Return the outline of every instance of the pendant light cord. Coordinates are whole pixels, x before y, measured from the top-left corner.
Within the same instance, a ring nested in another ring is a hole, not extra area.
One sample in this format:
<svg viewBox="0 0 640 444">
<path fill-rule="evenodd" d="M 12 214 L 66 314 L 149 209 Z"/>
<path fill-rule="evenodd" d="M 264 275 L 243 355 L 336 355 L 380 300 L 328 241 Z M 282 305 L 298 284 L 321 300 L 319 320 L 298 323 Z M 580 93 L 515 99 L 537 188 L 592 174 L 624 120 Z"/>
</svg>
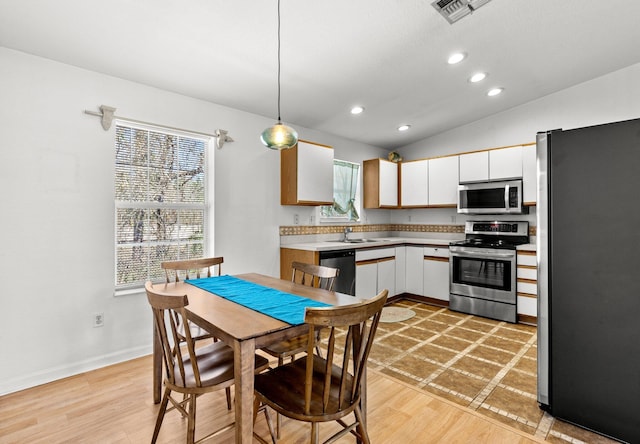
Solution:
<svg viewBox="0 0 640 444">
<path fill-rule="evenodd" d="M 280 45 L 281 47 L 280 36 L 281 33 L 280 28 L 281 24 L 280 9 L 280 0 L 278 0 L 277 18 L 278 22 L 277 33 L 278 31 L 277 46 L 277 61 L 278 67 L 277 80 L 278 86 L 277 95 L 278 117 L 278 123 L 281 123 L 280 102 L 280 98 L 281 94 L 280 91 L 281 85 L 280 87 L 281 79 L 280 81 L 281 73 L 281 52 Z"/>
</svg>

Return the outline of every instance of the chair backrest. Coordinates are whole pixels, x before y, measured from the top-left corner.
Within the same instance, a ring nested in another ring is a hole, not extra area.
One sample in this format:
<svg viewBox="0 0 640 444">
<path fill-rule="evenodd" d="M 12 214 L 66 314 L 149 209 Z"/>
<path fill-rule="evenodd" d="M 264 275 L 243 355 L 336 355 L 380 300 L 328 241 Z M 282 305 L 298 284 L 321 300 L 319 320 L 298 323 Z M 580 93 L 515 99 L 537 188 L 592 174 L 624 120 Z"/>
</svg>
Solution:
<svg viewBox="0 0 640 444">
<path fill-rule="evenodd" d="M 224 257 L 212 257 L 210 258 L 203 258 L 183 260 L 167 261 L 161 263 L 161 268 L 165 270 L 166 282 L 169 283 L 173 281 L 178 282 L 180 281 L 180 275 L 183 275 L 182 279 L 198 278 L 205 277 L 204 270 L 206 270 L 206 277 L 217 276 L 221 275 L 221 265 L 224 261 Z"/>
<path fill-rule="evenodd" d="M 334 286 L 336 277 L 339 275 L 339 269 L 323 266 L 298 262 L 292 262 L 292 282 L 296 282 L 305 285 L 332 291 Z"/>
<path fill-rule="evenodd" d="M 146 282 L 145 287 L 148 300 L 153 312 L 155 329 L 162 351 L 167 378 L 172 384 L 183 387 L 188 385 L 201 387 L 201 379 L 193 340 L 189 329 L 181 329 L 180 324 L 182 320 L 186 325 L 187 317 L 185 306 L 189 305 L 187 295 L 179 295 L 159 292 L 152 289 L 152 282 Z M 186 347 L 188 355 L 183 355 L 184 350 L 181 350 L 180 345 Z M 184 363 L 187 356 L 189 362 Z"/>
<path fill-rule="evenodd" d="M 326 360 L 313 355 L 315 340 L 309 340 L 307 348 L 305 390 L 305 409 L 306 415 L 320 407 L 311 405 L 311 397 L 312 391 L 316 393 L 321 389 L 323 396 L 322 411 L 332 413 L 350 408 L 360 400 L 360 388 L 362 378 L 388 293 L 386 288 L 373 298 L 358 303 L 342 306 L 314 308 L 306 308 L 305 323 L 309 324 L 309 338 L 314 338 L 313 332 L 316 327 L 328 327 L 329 332 Z M 313 386 L 314 373 L 321 372 L 322 387 Z M 323 363 L 324 368 L 320 368 L 319 362 Z"/>
</svg>

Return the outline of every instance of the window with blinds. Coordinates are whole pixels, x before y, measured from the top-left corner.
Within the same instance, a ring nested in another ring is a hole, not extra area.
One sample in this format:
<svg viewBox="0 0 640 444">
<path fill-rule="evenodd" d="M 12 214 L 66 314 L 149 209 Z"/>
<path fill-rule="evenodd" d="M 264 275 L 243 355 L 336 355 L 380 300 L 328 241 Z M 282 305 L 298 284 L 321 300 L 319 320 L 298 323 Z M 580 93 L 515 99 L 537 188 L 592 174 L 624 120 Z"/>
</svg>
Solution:
<svg viewBox="0 0 640 444">
<path fill-rule="evenodd" d="M 203 257 L 205 244 L 206 190 L 206 153 L 209 141 L 201 137 L 175 133 L 152 127 L 132 126 L 120 120 L 116 125 L 115 154 L 115 173 L 116 289 L 139 287 L 147 280 L 157 281 L 165 276 L 160 266 L 161 261 Z"/>
</svg>

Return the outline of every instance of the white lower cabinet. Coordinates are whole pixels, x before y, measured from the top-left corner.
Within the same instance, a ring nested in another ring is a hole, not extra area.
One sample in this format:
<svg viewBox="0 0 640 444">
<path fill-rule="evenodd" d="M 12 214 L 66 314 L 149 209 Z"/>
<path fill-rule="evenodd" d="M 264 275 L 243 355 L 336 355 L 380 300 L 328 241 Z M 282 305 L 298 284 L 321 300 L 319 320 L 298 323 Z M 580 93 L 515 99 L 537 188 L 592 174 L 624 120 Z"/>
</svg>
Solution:
<svg viewBox="0 0 640 444">
<path fill-rule="evenodd" d="M 356 251 L 356 283 L 355 296 L 363 298 L 371 298 L 384 289 L 389 290 L 389 297 L 396 294 L 395 286 L 396 268 L 395 248 L 384 248 L 380 249 Z"/>
<path fill-rule="evenodd" d="M 401 294 L 406 292 L 406 246 L 395 247 L 395 294 Z"/>
<path fill-rule="evenodd" d="M 420 246 L 406 246 L 406 261 L 405 274 L 406 292 L 415 295 L 423 295 L 423 267 L 424 247 Z"/>
<path fill-rule="evenodd" d="M 425 247 L 423 251 L 423 295 L 428 297 L 445 301 L 449 301 L 449 251 L 447 247 Z"/>
</svg>

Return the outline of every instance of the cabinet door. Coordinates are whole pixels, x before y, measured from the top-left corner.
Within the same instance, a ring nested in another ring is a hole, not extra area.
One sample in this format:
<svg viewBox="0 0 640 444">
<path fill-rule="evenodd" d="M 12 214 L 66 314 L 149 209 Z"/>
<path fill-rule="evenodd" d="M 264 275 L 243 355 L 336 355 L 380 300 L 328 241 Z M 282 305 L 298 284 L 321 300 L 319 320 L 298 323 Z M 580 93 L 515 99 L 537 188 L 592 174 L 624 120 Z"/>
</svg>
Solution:
<svg viewBox="0 0 640 444">
<path fill-rule="evenodd" d="M 298 141 L 298 200 L 312 202 L 333 202 L 333 149 L 323 146 L 309 143 L 302 141 Z"/>
<path fill-rule="evenodd" d="M 523 146 L 523 202 L 528 205 L 534 205 L 537 201 L 537 177 L 536 154 L 536 145 Z"/>
<path fill-rule="evenodd" d="M 329 205 L 333 203 L 333 148 L 300 140 L 294 148 L 280 151 L 281 163 L 281 205 Z"/>
<path fill-rule="evenodd" d="M 380 159 L 380 173 L 379 182 L 380 186 L 379 190 L 380 206 L 398 206 L 398 164 Z"/>
<path fill-rule="evenodd" d="M 355 297 L 370 298 L 377 294 L 377 260 L 372 260 L 359 263 L 356 263 L 356 280 Z"/>
<path fill-rule="evenodd" d="M 487 151 L 481 151 L 483 152 L 478 152 L 459 155 L 459 179 L 460 183 L 486 181 L 489 179 L 489 155 Z"/>
<path fill-rule="evenodd" d="M 406 246 L 406 292 L 417 295 L 423 295 L 423 247 Z"/>
<path fill-rule="evenodd" d="M 395 259 L 391 258 L 381 259 L 378 263 L 377 277 L 378 277 L 377 289 L 376 293 L 371 295 L 370 297 L 374 296 L 378 293 L 384 289 L 387 289 L 389 297 L 396 294 L 395 283 L 395 273 L 396 263 Z"/>
<path fill-rule="evenodd" d="M 428 187 L 429 195 L 429 206 L 456 206 L 459 180 L 459 161 L 458 156 L 450 156 L 441 158 L 429 159 Z"/>
<path fill-rule="evenodd" d="M 372 159 L 363 161 L 363 203 L 364 208 L 398 207 L 398 164 L 381 159 Z"/>
<path fill-rule="evenodd" d="M 424 271 L 423 280 L 424 295 L 431 298 L 448 301 L 449 299 L 449 261 L 445 258 L 429 257 L 425 257 L 423 267 Z"/>
<path fill-rule="evenodd" d="M 522 146 L 514 147 L 501 149 L 497 149 L 489 151 L 489 180 L 497 180 L 519 178 L 523 177 L 522 164 L 523 166 Z"/>
<path fill-rule="evenodd" d="M 413 206 L 427 206 L 429 203 L 429 193 L 428 189 L 429 185 L 428 177 L 429 173 L 429 160 L 419 160 L 421 161 L 404 162 L 400 164 L 401 174 L 400 201 L 400 205 L 404 207 Z"/>
<path fill-rule="evenodd" d="M 395 269 L 396 267 L 395 276 L 395 294 L 401 294 L 406 292 L 406 247 L 403 246 L 395 248 Z"/>
</svg>

